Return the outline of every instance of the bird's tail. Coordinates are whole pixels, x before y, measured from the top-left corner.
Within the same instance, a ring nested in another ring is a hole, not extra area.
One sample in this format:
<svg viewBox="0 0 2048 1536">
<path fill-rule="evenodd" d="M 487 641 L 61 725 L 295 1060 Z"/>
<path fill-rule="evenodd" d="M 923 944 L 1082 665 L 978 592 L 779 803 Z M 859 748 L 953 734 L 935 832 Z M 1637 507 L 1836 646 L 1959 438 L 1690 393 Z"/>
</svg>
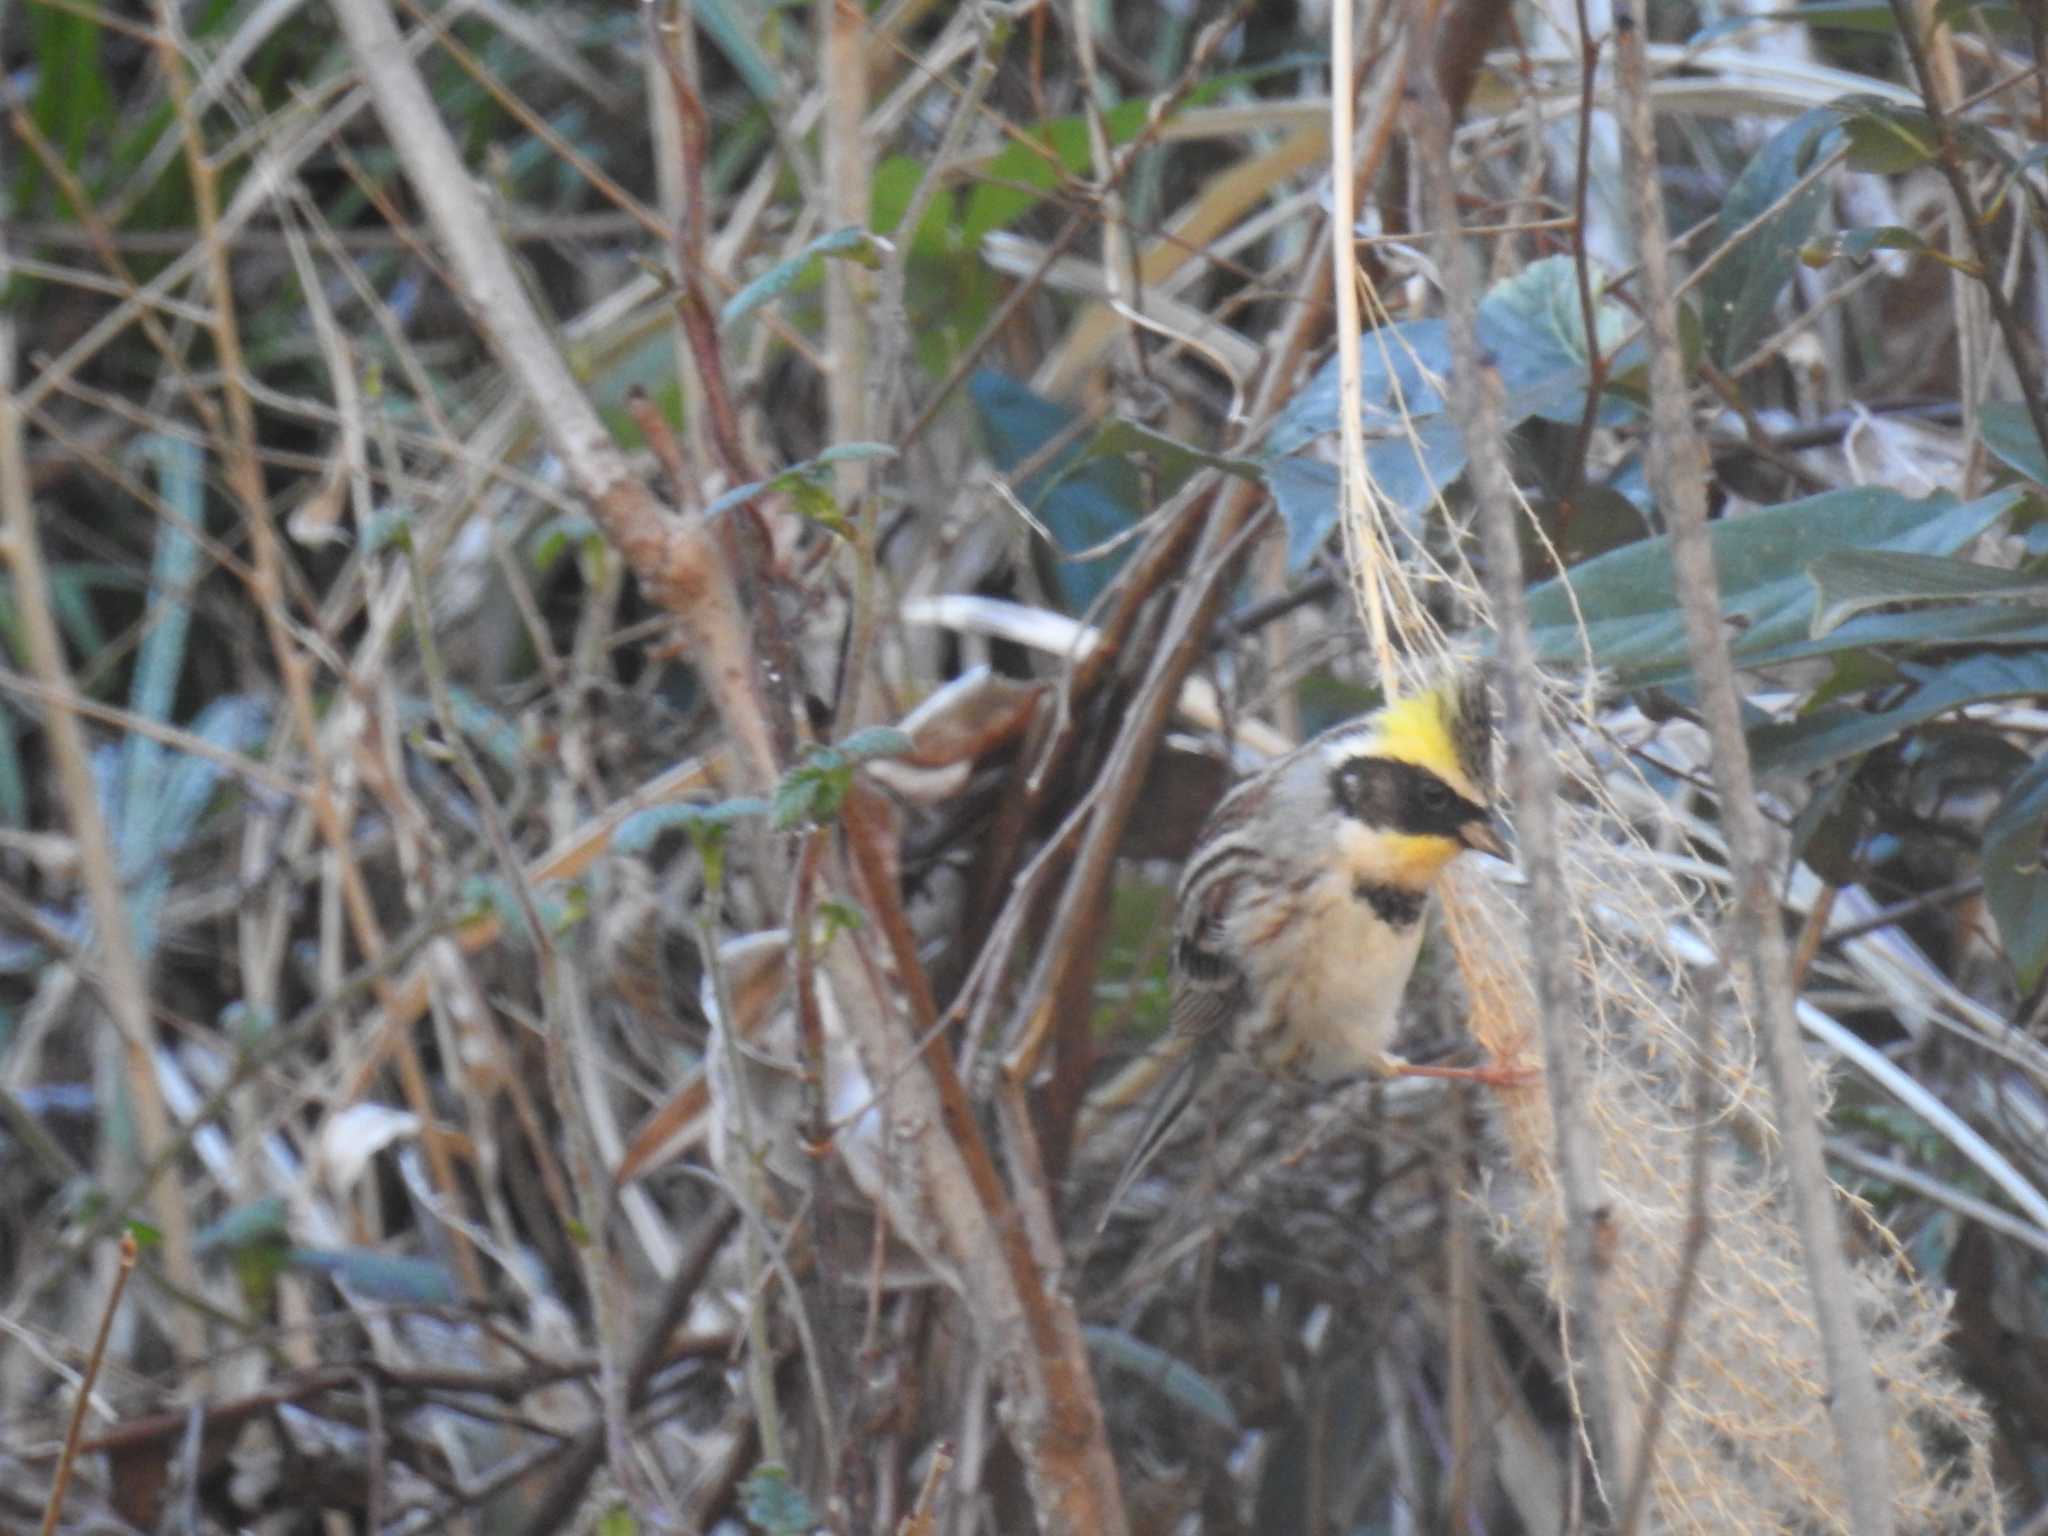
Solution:
<svg viewBox="0 0 2048 1536">
<path fill-rule="evenodd" d="M 1221 1051 L 1218 1043 L 1209 1037 L 1191 1043 L 1184 1037 L 1174 1037 L 1140 1064 L 1150 1064 L 1149 1077 L 1157 1077 L 1163 1068 L 1164 1076 L 1155 1092 L 1148 1114 L 1120 1169 L 1095 1228 L 1098 1237 L 1129 1190 L 1179 1128 L 1186 1111 L 1198 1100 Z"/>
</svg>

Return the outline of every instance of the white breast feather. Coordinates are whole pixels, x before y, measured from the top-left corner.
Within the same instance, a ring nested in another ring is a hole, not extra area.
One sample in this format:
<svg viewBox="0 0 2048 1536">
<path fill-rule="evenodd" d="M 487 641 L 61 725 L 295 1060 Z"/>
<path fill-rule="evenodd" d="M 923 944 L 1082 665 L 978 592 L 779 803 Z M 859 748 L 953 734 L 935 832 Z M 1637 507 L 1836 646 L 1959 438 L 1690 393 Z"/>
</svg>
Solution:
<svg viewBox="0 0 2048 1536">
<path fill-rule="evenodd" d="M 1419 923 L 1401 931 L 1384 923 L 1353 892 L 1348 878 L 1333 871 L 1308 891 L 1291 931 L 1298 943 L 1278 1000 L 1290 1025 L 1290 1044 L 1299 1051 L 1286 1065 L 1290 1074 L 1319 1080 L 1347 1076 L 1375 1067 L 1397 1032 L 1401 999 L 1418 954 L 1422 929 Z"/>
</svg>

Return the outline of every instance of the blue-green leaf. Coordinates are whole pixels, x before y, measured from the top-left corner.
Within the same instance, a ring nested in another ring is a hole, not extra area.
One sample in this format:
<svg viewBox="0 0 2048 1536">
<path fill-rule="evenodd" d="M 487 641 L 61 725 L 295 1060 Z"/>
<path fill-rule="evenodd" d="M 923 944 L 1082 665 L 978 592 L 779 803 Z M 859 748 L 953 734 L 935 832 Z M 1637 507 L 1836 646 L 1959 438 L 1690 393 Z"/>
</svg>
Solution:
<svg viewBox="0 0 2048 1536">
<path fill-rule="evenodd" d="M 1714 360 L 1727 367 L 1744 357 L 1762 333 L 1831 191 L 1824 182 L 1816 182 L 1767 216 L 1736 245 L 1722 252 L 1718 263 L 1702 282 L 1701 307 L 1705 333 Z M 1823 108 L 1803 114 L 1780 130 L 1758 150 L 1730 188 L 1716 221 L 1715 247 L 1725 247 L 1740 232 L 1786 196 L 1815 161 L 1831 151 L 1840 138 L 1835 114 Z"/>
<path fill-rule="evenodd" d="M 878 726 L 858 730 L 836 744 L 836 750 L 855 762 L 879 758 L 900 758 L 910 755 L 916 748 L 908 733 L 894 727 Z"/>
<path fill-rule="evenodd" d="M 1910 673 L 1917 686 L 1905 698 L 1878 712 L 1831 706 L 1786 723 L 1766 726 L 1750 734 L 1758 772 L 1802 774 L 1875 748 L 1927 722 L 1968 705 L 2005 699 L 2048 697 L 2048 652 L 1983 652 L 1947 666 Z"/>
<path fill-rule="evenodd" d="M 622 821 L 612 839 L 612 847 L 620 853 L 641 853 L 652 847 L 662 833 L 671 830 L 682 830 L 693 835 L 708 827 L 727 828 L 739 821 L 768 814 L 770 807 L 766 801 L 756 798 L 739 798 L 708 805 L 694 803 L 657 806 L 633 813 Z"/>
<path fill-rule="evenodd" d="M 736 291 L 720 311 L 720 326 L 729 326 L 791 290 L 806 275 L 816 261 L 828 257 L 840 257 L 872 270 L 879 268 L 888 251 L 888 243 L 860 226 L 847 226 L 818 237 Z"/>
<path fill-rule="evenodd" d="M 763 1463 L 750 1474 L 740 1487 L 741 1506 L 747 1521 L 766 1536 L 807 1536 L 821 1522 L 802 1491 L 794 1484 L 785 1468 L 773 1463 Z"/>
<path fill-rule="evenodd" d="M 2032 992 L 2048 967 L 2048 867 L 2044 867 L 2044 852 L 2048 852 L 2048 755 L 2044 755 L 2010 785 L 2005 797 L 1985 829 L 1982 858 L 1987 901 L 2023 991 Z"/>
<path fill-rule="evenodd" d="M 2048 487 L 2048 459 L 2025 404 L 2012 402 L 1993 402 L 1982 407 L 1979 418 L 1984 442 L 1988 450 L 2010 468 L 2040 486 Z"/>
<path fill-rule="evenodd" d="M 1359 356 L 1366 467 L 1377 489 L 1410 528 L 1466 466 L 1467 450 L 1441 388 L 1451 368 L 1447 326 L 1436 318 L 1377 328 L 1361 338 Z M 1491 289 L 1480 306 L 1477 340 L 1505 385 L 1502 426 L 1512 428 L 1533 417 L 1575 424 L 1583 417 L 1590 362 L 1576 271 L 1568 257 L 1545 258 Z M 1340 429 L 1341 362 L 1333 355 L 1277 416 L 1262 446 L 1268 483 L 1287 527 L 1290 570 L 1299 570 L 1311 558 L 1340 519 L 1336 471 L 1298 451 Z M 1595 322 L 1604 354 L 1628 327 L 1627 314 L 1596 292 Z M 1608 424 L 1626 418 L 1635 408 L 1616 397 L 1604 402 L 1598 417 Z M 1631 367 L 1640 347 L 1606 357 L 1614 371 Z"/>
<path fill-rule="evenodd" d="M 1945 495 L 1915 501 L 1884 487 L 1833 492 L 1715 522 L 1709 529 L 1725 614 L 1738 628 L 1731 647 L 1738 665 L 1761 666 L 1917 634 L 1930 645 L 1961 625 L 1958 615 L 1872 614 L 1849 621 L 1818 642 L 1809 634 L 1816 593 L 1806 568 L 1834 550 L 1862 548 L 1941 556 L 1955 554 L 2018 501 L 2017 493 L 2007 489 L 1961 505 Z M 1530 618 L 1539 660 L 1569 666 L 1589 645 L 1595 664 L 1613 671 L 1625 687 L 1672 684 L 1689 675 L 1690 665 L 1671 567 L 1668 536 L 1657 536 L 1592 559 L 1530 592 Z M 2034 622 L 2026 611 L 1973 610 L 1969 618 L 1981 623 L 1987 613 L 2011 630 Z"/>
<path fill-rule="evenodd" d="M 447 1270 L 436 1262 L 418 1257 L 388 1254 L 360 1248 L 335 1250 L 292 1248 L 288 1257 L 289 1268 L 328 1275 L 365 1300 L 396 1305 L 419 1306 L 453 1306 L 459 1299 L 459 1291 Z"/>
<path fill-rule="evenodd" d="M 289 1234 L 287 1205 L 281 1196 L 266 1196 L 235 1207 L 196 1233 L 192 1243 L 197 1254 L 228 1253 L 263 1244 L 285 1242 Z"/>
<path fill-rule="evenodd" d="M 1839 549 L 1822 556 L 1808 567 L 1818 593 L 1811 627 L 1813 638 L 1824 638 L 1848 619 L 1871 608 L 1900 603 L 2008 600 L 2048 596 L 2048 578 L 2029 576 L 2016 571 L 1950 558 L 1871 549 Z"/>
<path fill-rule="evenodd" d="M 1078 558 L 1126 532 L 1140 514 L 1141 483 L 1134 467 L 1121 458 L 1079 463 L 1083 450 L 1078 442 L 1057 452 L 1047 466 L 1012 489 L 1050 533 L 1060 559 L 1054 578 L 1067 610 L 1080 613 L 1090 607 L 1130 555 L 1124 542 L 1088 559 Z M 1070 430 L 1074 414 L 1002 374 L 984 368 L 969 379 L 968 392 L 996 467 L 1005 473 L 1039 457 L 1046 446 Z"/>
<path fill-rule="evenodd" d="M 1120 1329 L 1089 1324 L 1083 1330 L 1090 1349 L 1106 1361 L 1140 1377 L 1177 1404 L 1228 1433 L 1236 1434 L 1241 1426 L 1227 1398 L 1209 1378 L 1180 1359 Z"/>
</svg>

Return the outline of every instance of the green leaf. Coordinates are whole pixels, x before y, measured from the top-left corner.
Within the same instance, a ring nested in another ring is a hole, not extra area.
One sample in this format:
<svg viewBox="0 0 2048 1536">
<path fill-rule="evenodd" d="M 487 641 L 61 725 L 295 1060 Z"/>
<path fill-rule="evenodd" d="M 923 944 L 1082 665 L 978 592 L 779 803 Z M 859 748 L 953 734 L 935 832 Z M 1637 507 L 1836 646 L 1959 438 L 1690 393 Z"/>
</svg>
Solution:
<svg viewBox="0 0 2048 1536">
<path fill-rule="evenodd" d="M 1012 142 L 986 165 L 969 197 L 959 225 L 962 246 L 975 252 L 986 235 L 1013 223 L 1044 200 L 1046 194 L 1090 167 L 1092 157 L 1086 120 L 1076 115 L 1055 119 L 1029 131 L 1035 143 Z M 1141 97 L 1110 106 L 1103 114 L 1105 134 L 1112 148 L 1129 141 L 1144 125 L 1150 103 Z"/>
<path fill-rule="evenodd" d="M 101 57 L 103 27 L 89 15 L 52 6 L 30 7 L 26 18 L 32 33 L 35 89 L 31 115 L 45 136 L 61 153 L 68 167 L 79 170 L 89 134 L 105 129 L 118 120 Z"/>
<path fill-rule="evenodd" d="M 1198 468 L 1214 468 L 1242 479 L 1256 481 L 1262 477 L 1264 467 L 1258 460 L 1209 452 L 1120 416 L 1103 421 L 1074 462 L 1073 469 L 1097 459 L 1145 455 L 1160 473 L 1158 491 L 1161 496 L 1172 495 Z"/>
<path fill-rule="evenodd" d="M 1831 551 L 1846 548 L 1883 549 L 1930 555 L 1953 555 L 2020 499 L 2008 489 L 1962 505 L 1944 495 L 1917 501 L 1880 486 L 1833 492 L 1715 522 L 1709 528 L 1725 613 L 1736 630 L 1731 649 L 1738 665 L 1756 667 L 1807 656 L 1826 655 L 1887 639 L 1938 645 L 1966 627 L 1964 615 L 1874 614 L 1850 621 L 1819 642 L 1809 634 L 1815 591 L 1806 568 Z M 1550 665 L 1570 665 L 1589 647 L 1595 664 L 1614 671 L 1624 687 L 1674 684 L 1689 675 L 1690 663 L 1671 568 L 1668 536 L 1657 536 L 1590 560 L 1530 592 L 1530 619 L 1538 658 Z M 1972 610 L 1967 622 L 1985 630 L 2022 628 L 2038 620 L 2022 611 Z"/>
<path fill-rule="evenodd" d="M 289 1255 L 289 1266 L 298 1271 L 327 1274 L 366 1300 L 398 1305 L 421 1306 L 452 1306 L 460 1299 L 458 1289 L 445 1267 L 426 1259 L 356 1248 L 336 1250 L 293 1248 Z"/>
<path fill-rule="evenodd" d="M 858 226 L 847 226 L 816 238 L 789 257 L 779 262 L 736 292 L 720 310 L 719 325 L 729 327 L 758 308 L 787 294 L 822 258 L 835 257 L 850 260 L 870 270 L 877 270 L 891 249 L 887 241 Z"/>
<path fill-rule="evenodd" d="M 1564 378 L 1583 385 L 1591 361 L 1576 262 L 1564 255 L 1539 259 L 1493 287 L 1482 300 L 1479 318 L 1479 341 L 1492 353 L 1512 396 Z M 1600 273 L 1592 273 L 1594 321 L 1602 352 L 1608 355 L 1633 324 L 1628 312 L 1605 297 Z M 1583 395 L 1562 394 L 1546 402 L 1528 401 L 1533 412 L 1575 426 L 1583 413 Z"/>
<path fill-rule="evenodd" d="M 196 1254 L 225 1253 L 269 1243 L 280 1243 L 289 1239 L 287 1204 L 282 1197 L 270 1195 L 233 1208 L 196 1234 L 192 1242 Z"/>
<path fill-rule="evenodd" d="M 2048 458 L 2024 403 L 1996 402 L 1981 407 L 1979 418 L 1986 448 L 2014 471 L 2041 486 L 2048 486 Z"/>
<path fill-rule="evenodd" d="M 1919 253 L 1929 249 L 1925 240 L 1913 230 L 1900 226 L 1874 226 L 1839 232 L 1832 237 L 1809 241 L 1799 252 L 1799 260 L 1808 267 L 1819 268 L 1838 258 L 1862 262 L 1879 249 L 1893 249 Z"/>
<path fill-rule="evenodd" d="M 792 831 L 830 821 L 837 815 L 852 784 L 853 765 L 832 748 L 816 752 L 809 760 L 789 770 L 776 789 L 771 806 L 771 826 L 777 831 Z"/>
<path fill-rule="evenodd" d="M 1817 639 L 1825 637 L 1850 618 L 1869 609 L 1897 603 L 2002 600 L 2048 596 L 2048 579 L 1963 560 L 1882 550 L 1839 549 L 1812 561 L 1808 572 L 1818 592 L 1810 632 Z"/>
<path fill-rule="evenodd" d="M 816 910 L 821 929 L 820 946 L 828 946 L 841 932 L 858 931 L 865 926 L 865 916 L 857 906 L 835 900 L 826 899 L 818 902 Z"/>
<path fill-rule="evenodd" d="M 852 441 L 834 445 L 813 458 L 784 469 L 768 479 L 736 487 L 719 496 L 706 510 L 706 517 L 716 517 L 770 492 L 788 494 L 799 512 L 843 535 L 846 531 L 844 519 L 830 490 L 830 467 L 843 462 L 876 461 L 896 458 L 897 450 L 886 442 Z"/>
<path fill-rule="evenodd" d="M 1762 335 L 1831 192 L 1826 182 L 1817 182 L 1769 213 L 1819 158 L 1831 152 L 1839 137 L 1835 113 L 1821 108 L 1802 114 L 1768 140 L 1738 175 L 1720 208 L 1714 242 L 1721 259 L 1702 282 L 1701 313 L 1712 357 L 1725 368 L 1744 358 Z M 1733 246 L 1736 235 L 1760 217 L 1762 221 Z"/>
<path fill-rule="evenodd" d="M 1448 330 L 1442 319 L 1427 319 L 1378 328 L 1361 338 L 1359 356 L 1366 467 L 1379 492 L 1413 524 L 1466 467 L 1466 447 L 1440 386 L 1451 370 Z M 1503 427 L 1513 428 L 1533 417 L 1574 425 L 1582 418 L 1589 375 L 1588 348 L 1575 268 L 1568 257 L 1545 258 L 1492 289 L 1480 305 L 1479 342 L 1504 384 Z M 1336 470 L 1298 450 L 1340 429 L 1341 362 L 1333 356 L 1278 414 L 1263 445 L 1267 481 L 1287 527 L 1290 570 L 1300 570 L 1318 550 L 1339 519 Z M 1620 337 L 1629 324 L 1627 314 L 1596 292 L 1595 324 L 1604 349 Z M 1614 425 L 1636 408 L 1615 397 L 1602 404 L 1598 419 Z M 1608 358 L 1611 368 L 1626 371 L 1642 353 L 1638 346 Z"/>
<path fill-rule="evenodd" d="M 732 799 L 707 805 L 692 803 L 660 806 L 634 813 L 623 821 L 613 839 L 614 848 L 622 852 L 645 852 L 664 830 L 725 827 L 747 818 L 766 814 L 768 807 L 764 800 L 749 797 Z"/>
<path fill-rule="evenodd" d="M 742 1512 L 749 1523 L 766 1536 L 806 1536 L 821 1522 L 802 1491 L 795 1486 L 785 1468 L 773 1463 L 762 1463 L 741 1483 L 740 1492 Z"/>
<path fill-rule="evenodd" d="M 759 43 L 763 18 L 757 14 L 757 7 L 742 0 L 697 0 L 694 17 L 756 98 L 773 111 L 781 96 L 781 83 L 775 67 Z"/>
<path fill-rule="evenodd" d="M 1134 467 L 1121 458 L 1081 463 L 1083 452 L 1079 441 L 1054 453 L 1044 468 L 1012 488 L 1051 536 L 1059 562 L 1048 574 L 1055 595 L 1071 613 L 1087 611 L 1131 553 L 1126 542 L 1086 559 L 1077 558 L 1115 539 L 1130 528 L 1141 513 L 1142 483 Z M 993 461 L 1004 474 L 1043 457 L 1048 446 L 1071 431 L 1075 414 L 997 371 L 982 368 L 971 377 L 967 390 Z"/>
<path fill-rule="evenodd" d="M 899 758 L 909 756 L 916 748 L 909 734 L 895 727 L 877 726 L 856 731 L 837 744 L 836 750 L 855 762 L 881 758 Z"/>
<path fill-rule="evenodd" d="M 2048 755 L 2043 756 L 2009 786 L 2005 798 L 1987 825 L 1983 839 L 1982 858 L 1987 901 L 2023 991 L 2032 992 L 2048 969 L 2048 869 L 2044 869 L 2044 848 L 2048 848 Z"/>
<path fill-rule="evenodd" d="M 1176 1357 L 1124 1331 L 1097 1325 L 1086 1325 L 1083 1332 L 1091 1350 L 1110 1363 L 1136 1374 L 1177 1404 L 1228 1433 L 1236 1434 L 1241 1427 L 1227 1398 L 1209 1378 Z"/>
<path fill-rule="evenodd" d="M 632 1512 L 623 1505 L 614 1505 L 598 1517 L 595 1528 L 595 1536 L 639 1536 L 641 1528 Z"/>
<path fill-rule="evenodd" d="M 1848 165 L 1856 171 L 1879 174 L 1894 174 L 1910 171 L 1934 158 L 1940 145 L 1932 121 L 1925 112 L 1872 95 L 1852 95 L 1838 100 L 1828 109 L 1839 116 L 1848 141 Z"/>
<path fill-rule="evenodd" d="M 2015 653 L 1985 652 L 1947 666 L 1916 671 L 1913 692 L 1883 710 L 1868 712 L 1836 707 L 1821 709 L 1791 722 L 1763 727 L 1750 733 L 1758 773 L 1802 774 L 1877 747 L 1929 721 L 1971 704 L 2048 695 L 2048 651 Z"/>
</svg>

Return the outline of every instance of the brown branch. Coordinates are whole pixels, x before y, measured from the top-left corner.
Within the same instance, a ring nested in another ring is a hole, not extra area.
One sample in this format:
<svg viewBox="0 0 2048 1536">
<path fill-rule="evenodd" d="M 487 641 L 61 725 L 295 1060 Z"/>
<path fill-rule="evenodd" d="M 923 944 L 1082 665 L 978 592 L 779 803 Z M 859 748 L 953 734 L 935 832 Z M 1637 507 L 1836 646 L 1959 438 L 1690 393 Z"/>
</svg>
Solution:
<svg viewBox="0 0 2048 1536">
<path fill-rule="evenodd" d="M 637 1407 L 645 1398 L 654 1375 L 668 1357 L 670 1336 L 679 1326 L 740 1216 L 737 1208 L 727 1202 L 703 1221 L 694 1244 L 678 1266 L 653 1314 L 646 1320 L 626 1372 L 625 1390 L 628 1406 Z M 533 1506 L 519 1529 L 520 1536 L 546 1536 L 566 1528 L 582 1500 L 589 1481 L 604 1461 L 607 1437 L 602 1419 L 586 1427 L 569 1448 L 551 1486 Z"/>
<path fill-rule="evenodd" d="M 1947 181 L 1977 261 L 1987 299 L 2004 340 L 2039 445 L 2048 454 L 2048 398 L 2041 381 L 2041 357 L 2030 353 L 2025 327 L 1999 280 L 1999 259 L 1966 173 L 1953 122 L 1944 102 L 1914 8 L 1904 0 L 1891 0 L 1891 9 L 1919 85 L 1923 107 L 1935 129 L 1939 151 L 1934 160 Z"/>
<path fill-rule="evenodd" d="M 573 484 L 609 541 L 621 552 L 654 600 L 677 615 L 692 658 L 737 749 L 743 781 L 763 789 L 777 778 L 776 735 L 752 674 L 750 641 L 727 564 L 701 519 L 677 517 L 663 508 L 635 477 L 538 314 L 385 6 L 377 0 L 336 0 L 335 11 L 390 140 L 446 251 L 461 301 L 526 401 Z"/>
<path fill-rule="evenodd" d="M 116 1310 L 138 1256 L 138 1245 L 133 1233 L 124 1233 L 120 1243 L 119 1262 L 77 1393 L 62 1452 L 52 1483 L 42 1529 L 42 1536 L 51 1536 L 58 1524 L 76 1457 L 79 1453 L 83 1425 L 92 1391 L 101 1367 Z"/>
<path fill-rule="evenodd" d="M 889 1024 L 884 1009 L 854 1006 L 856 987 L 839 987 L 841 1001 L 877 1083 L 884 1079 L 874 1068 L 917 1054 L 925 1071 L 902 1073 L 891 1088 L 922 1127 L 917 1143 L 925 1174 L 925 1195 L 962 1279 L 962 1296 L 1003 1380 L 1006 1428 L 1022 1462 L 1043 1532 L 1065 1536 L 1120 1536 L 1126 1527 L 1114 1462 L 1077 1318 L 1065 1298 L 1049 1287 L 1033 1255 L 1019 1211 L 1002 1185 L 939 1021 L 937 1007 L 872 819 L 857 788 L 841 815 L 853 886 L 883 936 L 909 1009 L 914 1043 Z"/>
</svg>

